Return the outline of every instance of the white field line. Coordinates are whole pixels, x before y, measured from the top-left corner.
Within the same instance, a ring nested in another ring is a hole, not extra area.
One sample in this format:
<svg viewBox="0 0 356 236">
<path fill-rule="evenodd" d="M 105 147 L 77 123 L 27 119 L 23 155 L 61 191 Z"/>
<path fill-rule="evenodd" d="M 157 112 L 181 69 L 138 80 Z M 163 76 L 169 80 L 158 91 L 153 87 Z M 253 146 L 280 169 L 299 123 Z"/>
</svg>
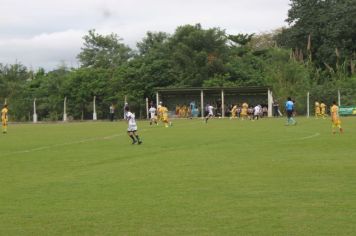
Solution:
<svg viewBox="0 0 356 236">
<path fill-rule="evenodd" d="M 302 140 L 314 138 L 320 136 L 320 133 L 315 133 L 315 134 L 307 136 L 300 138 L 296 139 L 298 140 Z"/>
<path fill-rule="evenodd" d="M 102 137 L 98 137 L 88 138 L 72 142 L 69 142 L 51 145 L 44 146 L 30 149 L 12 152 L 1 155 L 1 157 L 12 155 L 27 153 L 29 153 L 39 151 L 46 150 L 54 148 L 72 145 L 90 142 L 94 141 L 105 140 L 109 140 L 119 136 L 124 135 L 124 133 L 120 134 L 118 134 Z"/>
</svg>

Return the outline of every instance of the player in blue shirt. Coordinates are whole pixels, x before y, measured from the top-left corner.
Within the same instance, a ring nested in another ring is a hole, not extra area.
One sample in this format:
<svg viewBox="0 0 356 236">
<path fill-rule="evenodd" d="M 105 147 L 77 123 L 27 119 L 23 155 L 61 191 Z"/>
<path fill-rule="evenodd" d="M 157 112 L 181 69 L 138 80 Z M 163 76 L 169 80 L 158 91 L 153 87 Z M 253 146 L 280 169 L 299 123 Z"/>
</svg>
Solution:
<svg viewBox="0 0 356 236">
<path fill-rule="evenodd" d="M 285 105 L 285 109 L 287 114 L 287 124 L 285 125 L 295 125 L 297 123 L 293 118 L 294 104 L 291 98 L 289 97 L 288 96 L 287 101 Z"/>
</svg>

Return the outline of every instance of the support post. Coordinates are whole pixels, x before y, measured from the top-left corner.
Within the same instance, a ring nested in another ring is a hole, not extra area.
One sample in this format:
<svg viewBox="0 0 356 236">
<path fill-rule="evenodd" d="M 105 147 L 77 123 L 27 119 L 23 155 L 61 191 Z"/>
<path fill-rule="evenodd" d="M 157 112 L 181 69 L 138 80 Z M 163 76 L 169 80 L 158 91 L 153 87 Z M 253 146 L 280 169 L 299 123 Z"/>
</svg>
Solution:
<svg viewBox="0 0 356 236">
<path fill-rule="evenodd" d="M 5 105 L 7 105 L 7 98 L 5 98 L 4 106 Z"/>
<path fill-rule="evenodd" d="M 93 120 L 96 121 L 97 120 L 96 105 L 96 96 L 94 96 L 93 103 Z"/>
<path fill-rule="evenodd" d="M 204 117 L 204 93 L 202 89 L 201 91 L 201 116 L 202 120 Z"/>
<path fill-rule="evenodd" d="M 64 100 L 64 106 L 63 117 L 63 121 L 66 122 L 67 120 L 66 105 L 67 97 L 65 97 Z"/>
<path fill-rule="evenodd" d="M 272 113 L 273 99 L 273 95 L 271 90 L 269 88 L 268 91 L 268 117 L 272 117 L 273 116 Z"/>
<path fill-rule="evenodd" d="M 148 98 L 146 98 L 146 116 L 148 120 L 149 118 L 149 103 L 148 105 L 149 101 L 148 103 Z"/>
<path fill-rule="evenodd" d="M 341 97 L 340 90 L 338 90 L 338 105 L 340 108 L 341 104 Z"/>
<path fill-rule="evenodd" d="M 307 95 L 307 118 L 311 117 L 310 116 L 310 92 L 308 92 Z"/>
<path fill-rule="evenodd" d="M 128 107 L 127 96 L 127 95 L 124 96 L 124 100 L 123 115 L 123 119 L 127 120 L 126 119 L 126 110 L 125 109 L 127 105 Z"/>
<path fill-rule="evenodd" d="M 159 102 L 159 94 L 160 93 L 156 92 L 156 108 L 158 108 Z"/>
<path fill-rule="evenodd" d="M 221 102 L 222 100 L 221 108 L 222 118 L 226 117 L 225 116 L 225 112 L 224 97 L 224 91 L 222 88 L 221 93 Z"/>
<path fill-rule="evenodd" d="M 36 99 L 35 97 L 33 104 L 33 110 L 34 108 L 33 115 L 33 123 L 37 123 L 38 119 L 36 111 Z"/>
</svg>

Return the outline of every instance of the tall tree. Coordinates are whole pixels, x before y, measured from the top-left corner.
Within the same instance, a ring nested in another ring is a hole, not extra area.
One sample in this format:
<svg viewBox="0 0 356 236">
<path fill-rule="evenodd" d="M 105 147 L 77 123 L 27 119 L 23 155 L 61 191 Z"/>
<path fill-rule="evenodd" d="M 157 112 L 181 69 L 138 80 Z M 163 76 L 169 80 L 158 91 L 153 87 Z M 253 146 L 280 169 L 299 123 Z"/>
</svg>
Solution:
<svg viewBox="0 0 356 236">
<path fill-rule="evenodd" d="M 217 75 L 226 73 L 224 65 L 228 58 L 228 54 L 227 37 L 225 31 L 218 28 L 203 29 L 199 23 L 195 25 L 187 25 L 178 27 L 169 42 L 175 67 L 174 69 L 179 73 L 180 81 L 180 86 L 202 86 L 204 80 L 215 77 Z"/>
<path fill-rule="evenodd" d="M 88 35 L 83 36 L 84 42 L 84 46 L 78 56 L 78 58 L 82 65 L 82 67 L 105 68 L 106 69 L 115 68 L 121 65 L 129 59 L 131 55 L 131 49 L 127 46 L 120 42 L 123 40 L 117 35 L 113 33 L 109 35 L 102 35 L 98 34 L 95 30 L 89 30 Z"/>
<path fill-rule="evenodd" d="M 309 56 L 318 66 L 327 67 L 329 66 L 334 67 L 339 63 L 346 61 L 351 65 L 351 60 L 356 50 L 356 0 L 291 0 L 291 7 L 288 13 L 288 17 L 286 21 L 290 24 L 289 28 L 283 30 L 281 34 L 277 38 L 278 44 L 284 46 L 295 49 L 301 50 L 305 56 Z"/>
</svg>

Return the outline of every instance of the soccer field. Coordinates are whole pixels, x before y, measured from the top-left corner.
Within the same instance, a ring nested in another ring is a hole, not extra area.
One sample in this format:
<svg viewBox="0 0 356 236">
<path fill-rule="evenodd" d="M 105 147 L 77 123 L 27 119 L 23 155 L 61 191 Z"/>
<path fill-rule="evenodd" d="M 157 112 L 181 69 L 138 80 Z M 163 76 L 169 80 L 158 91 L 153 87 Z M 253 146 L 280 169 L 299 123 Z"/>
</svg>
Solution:
<svg viewBox="0 0 356 236">
<path fill-rule="evenodd" d="M 61 124 L 33 124 L 9 125 L 8 134 L 0 136 L 0 235 L 356 235 L 356 118 L 342 118 L 345 134 L 331 134 L 331 121 L 299 118 L 297 126 L 284 126 L 286 119 L 266 119 L 253 122 L 223 119 L 212 119 L 207 125 L 201 120 L 175 120 L 173 127 L 149 126 L 147 121 L 138 121 L 139 133 L 143 140 L 143 145 L 131 145 L 131 140 L 126 134 L 127 125 L 123 122 L 92 122 Z"/>
</svg>

